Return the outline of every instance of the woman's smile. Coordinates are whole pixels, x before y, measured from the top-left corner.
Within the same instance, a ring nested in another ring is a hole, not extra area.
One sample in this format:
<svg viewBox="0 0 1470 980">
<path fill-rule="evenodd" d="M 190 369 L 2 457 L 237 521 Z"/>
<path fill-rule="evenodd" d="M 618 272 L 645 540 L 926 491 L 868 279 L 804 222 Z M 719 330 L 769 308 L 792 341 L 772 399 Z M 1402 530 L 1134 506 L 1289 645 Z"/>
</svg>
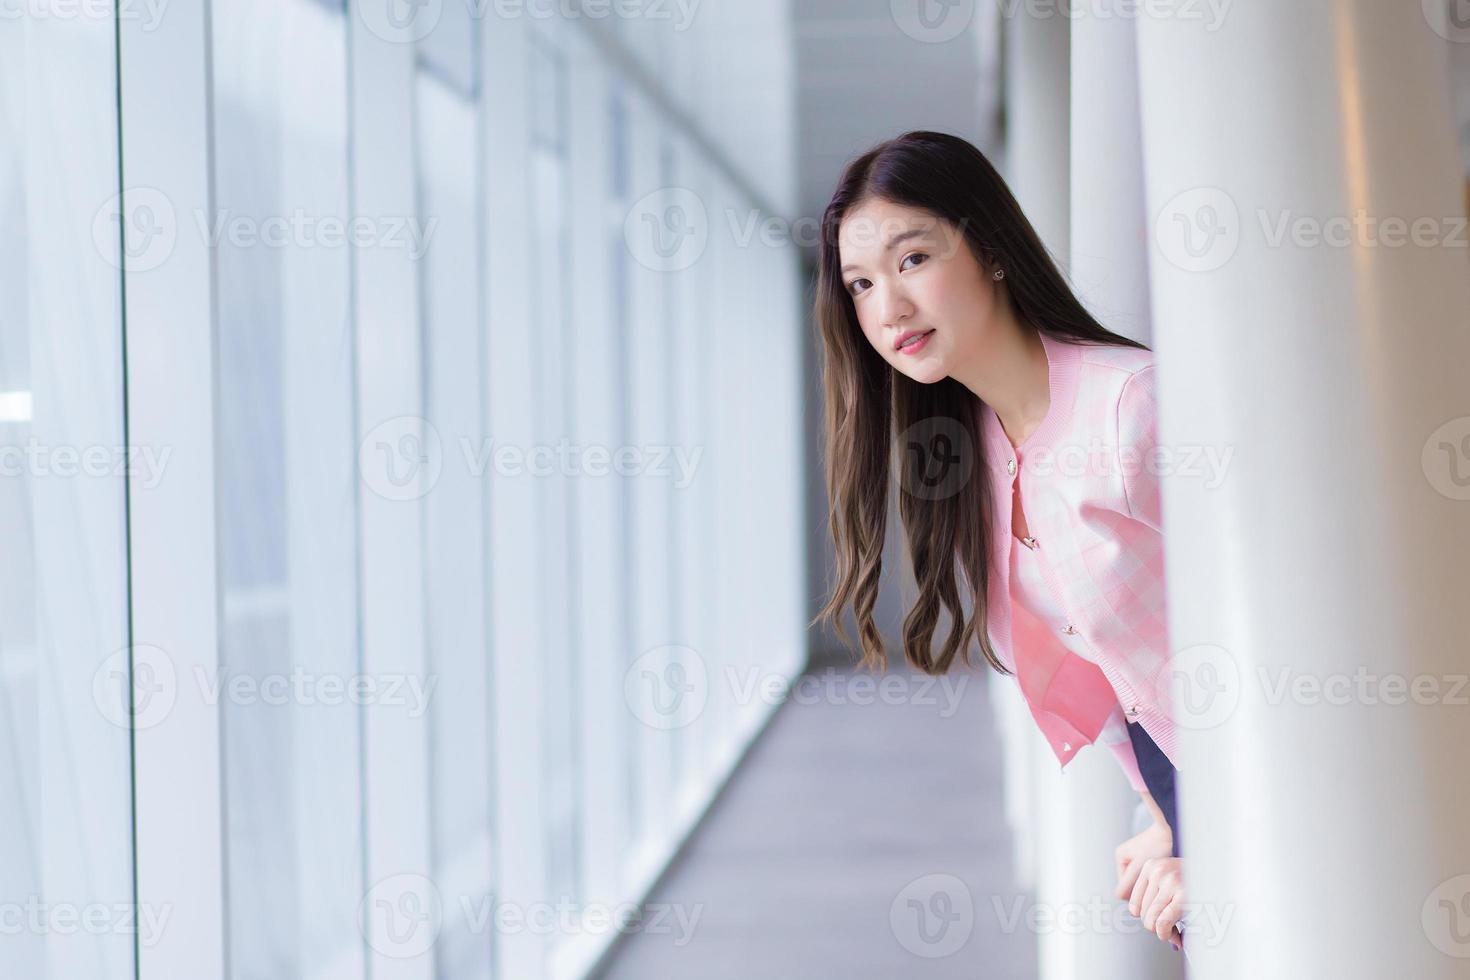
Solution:
<svg viewBox="0 0 1470 980">
<path fill-rule="evenodd" d="M 931 329 L 926 331 L 908 331 L 901 335 L 896 346 L 897 352 L 905 354 L 915 354 L 926 346 L 929 339 L 935 331 Z"/>
</svg>

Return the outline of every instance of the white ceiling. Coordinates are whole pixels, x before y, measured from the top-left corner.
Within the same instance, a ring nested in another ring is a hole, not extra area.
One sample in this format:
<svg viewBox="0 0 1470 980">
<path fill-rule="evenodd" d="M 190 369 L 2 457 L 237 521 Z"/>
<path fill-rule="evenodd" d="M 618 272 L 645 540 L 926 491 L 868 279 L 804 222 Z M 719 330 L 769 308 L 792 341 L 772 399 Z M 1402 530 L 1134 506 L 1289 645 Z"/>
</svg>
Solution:
<svg viewBox="0 0 1470 980">
<path fill-rule="evenodd" d="M 940 10 L 929 0 L 792 0 L 795 28 L 797 75 L 797 140 L 799 216 L 819 219 L 845 163 L 874 144 L 913 129 L 932 129 L 965 137 L 988 153 L 993 152 L 999 108 L 1000 77 L 997 6 L 988 0 L 961 0 L 949 8 L 964 29 L 951 40 L 927 43 L 905 32 L 899 21 L 920 2 Z"/>
<path fill-rule="evenodd" d="M 844 164 L 873 144 L 911 129 L 935 129 L 966 137 L 988 153 L 997 152 L 1001 83 L 999 6 L 991 0 L 957 0 L 950 8 L 969 20 L 960 35 L 941 43 L 926 43 L 905 33 L 898 20 L 921 2 L 940 9 L 932 0 L 790 0 L 795 24 L 797 100 L 798 217 L 819 218 Z M 1451 44 L 1450 60 L 1454 78 L 1456 121 L 1466 172 L 1470 175 L 1470 44 Z"/>
</svg>

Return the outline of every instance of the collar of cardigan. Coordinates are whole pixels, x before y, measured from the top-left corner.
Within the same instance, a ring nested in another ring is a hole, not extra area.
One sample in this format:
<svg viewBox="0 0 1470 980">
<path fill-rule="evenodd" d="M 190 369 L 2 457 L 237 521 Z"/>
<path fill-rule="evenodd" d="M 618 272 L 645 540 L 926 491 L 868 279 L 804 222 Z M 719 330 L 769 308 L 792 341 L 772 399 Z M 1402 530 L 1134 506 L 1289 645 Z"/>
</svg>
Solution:
<svg viewBox="0 0 1470 980">
<path fill-rule="evenodd" d="M 1046 415 L 1036 429 L 1017 446 L 1013 447 L 994 409 L 988 403 L 980 402 L 986 442 L 985 450 L 990 469 L 1006 474 L 1009 461 L 1018 453 L 1024 453 L 1039 447 L 1049 447 L 1066 429 L 1071 419 L 1075 398 L 1082 351 L 1078 345 L 1053 338 L 1042 331 L 1040 336 L 1048 363 L 1049 405 Z"/>
</svg>

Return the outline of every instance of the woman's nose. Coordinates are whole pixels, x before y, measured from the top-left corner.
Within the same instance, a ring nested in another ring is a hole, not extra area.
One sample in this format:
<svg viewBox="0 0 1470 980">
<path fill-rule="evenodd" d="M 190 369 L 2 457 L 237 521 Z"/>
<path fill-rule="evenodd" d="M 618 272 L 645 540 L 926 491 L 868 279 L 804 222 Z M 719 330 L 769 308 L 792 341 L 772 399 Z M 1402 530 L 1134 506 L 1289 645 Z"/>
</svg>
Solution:
<svg viewBox="0 0 1470 980">
<path fill-rule="evenodd" d="M 911 302 L 901 290 L 890 290 L 884 293 L 881 311 L 883 324 L 888 327 L 895 327 L 903 325 L 912 318 L 913 306 Z"/>
</svg>

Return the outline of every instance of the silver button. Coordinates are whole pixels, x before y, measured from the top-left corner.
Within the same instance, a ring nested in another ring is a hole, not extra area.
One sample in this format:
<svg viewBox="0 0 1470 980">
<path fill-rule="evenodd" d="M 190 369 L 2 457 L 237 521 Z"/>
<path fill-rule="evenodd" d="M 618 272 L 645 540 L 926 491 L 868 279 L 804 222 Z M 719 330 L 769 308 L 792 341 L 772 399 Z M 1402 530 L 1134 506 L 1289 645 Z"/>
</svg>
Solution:
<svg viewBox="0 0 1470 980">
<path fill-rule="evenodd" d="M 1022 543 L 1033 550 L 1038 547 L 1035 537 L 1026 536 L 1021 539 Z"/>
<path fill-rule="evenodd" d="M 1016 462 L 1014 458 L 1008 460 L 1007 466 L 1008 473 L 1014 475 L 1016 472 Z"/>
<path fill-rule="evenodd" d="M 1075 634 L 1079 631 L 1071 624 L 1067 624 L 1062 631 L 1063 632 L 1069 634 Z"/>
<path fill-rule="evenodd" d="M 1128 714 L 1133 717 L 1137 717 L 1139 713 L 1139 707 L 1136 703 L 1128 708 Z"/>
<path fill-rule="evenodd" d="M 1072 746 L 1070 742 L 1064 742 L 1063 747 L 1063 752 L 1071 751 Z"/>
</svg>

